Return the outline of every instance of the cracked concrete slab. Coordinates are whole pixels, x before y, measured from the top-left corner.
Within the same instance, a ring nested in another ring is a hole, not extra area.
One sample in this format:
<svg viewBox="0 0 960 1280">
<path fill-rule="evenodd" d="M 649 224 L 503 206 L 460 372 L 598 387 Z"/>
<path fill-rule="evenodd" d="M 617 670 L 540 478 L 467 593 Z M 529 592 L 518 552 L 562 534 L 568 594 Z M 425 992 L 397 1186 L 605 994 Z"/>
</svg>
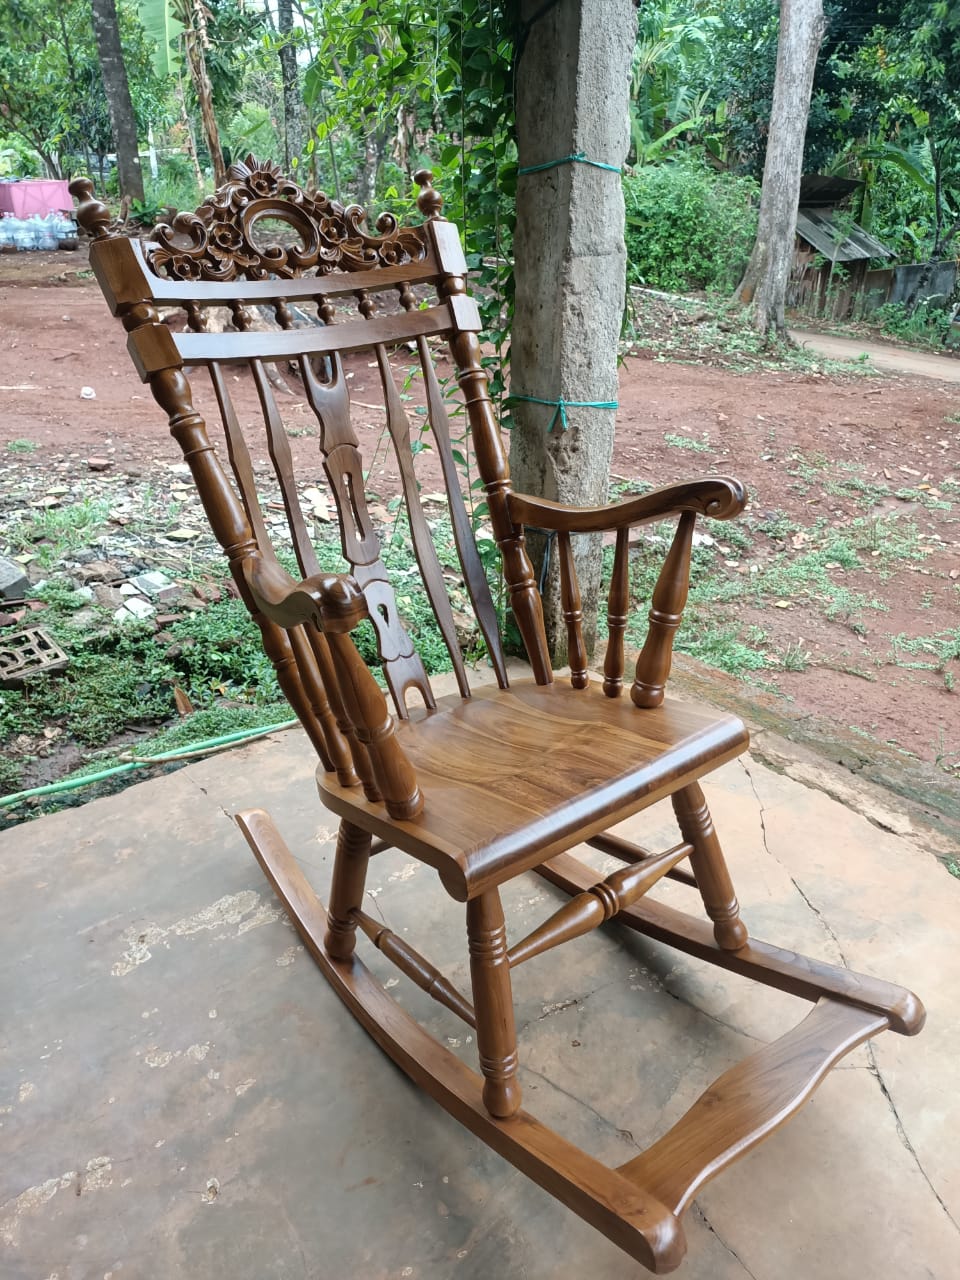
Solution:
<svg viewBox="0 0 960 1280">
<path fill-rule="evenodd" d="M 0 835 L 0 987 L 5 1015 L 0 1051 L 0 1267 L 4 1280 L 265 1277 L 574 1277 L 611 1280 L 642 1274 L 634 1263 L 479 1143 L 407 1082 L 338 1004 L 281 914 L 229 815 L 256 802 L 268 807 L 321 892 L 328 883 L 335 825 L 314 798 L 312 754 L 302 734 L 290 732 Z M 929 1024 L 918 1039 L 885 1036 L 850 1055 L 786 1129 L 707 1186 L 688 1215 L 687 1280 L 960 1280 L 960 1112 L 956 1099 L 960 1050 L 960 966 L 956 944 L 960 886 L 910 833 L 896 835 L 804 783 L 749 761 L 725 766 L 705 786 L 754 935 L 915 987 L 928 1006 Z M 656 1137 L 725 1069 L 803 1016 L 802 1003 L 623 932 L 603 929 L 516 971 L 516 999 L 526 1106 L 601 1158 L 621 1164 Z M 372 862 L 369 905 L 467 989 L 462 916 L 429 870 L 394 852 Z M 390 991 L 468 1062 L 475 1051 L 471 1033 L 374 955 L 370 965 Z M 562 896 L 528 875 L 505 891 L 508 930 L 517 937 L 549 913 Z M 674 840 L 669 808 L 659 806 L 622 827 L 645 843 Z M 663 881 L 656 895 L 690 908 L 693 889 Z"/>
</svg>

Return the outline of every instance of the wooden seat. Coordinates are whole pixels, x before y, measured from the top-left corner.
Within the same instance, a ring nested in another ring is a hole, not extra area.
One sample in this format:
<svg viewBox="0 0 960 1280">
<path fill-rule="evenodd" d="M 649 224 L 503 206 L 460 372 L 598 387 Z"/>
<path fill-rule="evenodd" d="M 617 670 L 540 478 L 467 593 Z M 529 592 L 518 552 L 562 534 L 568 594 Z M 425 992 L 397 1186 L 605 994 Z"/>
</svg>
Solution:
<svg viewBox="0 0 960 1280">
<path fill-rule="evenodd" d="M 320 768 L 317 777 L 321 797 L 330 809 L 437 868 L 450 895 L 462 901 L 594 836 L 745 751 L 749 739 L 741 721 L 670 699 L 640 716 L 631 702 L 605 697 L 597 687 L 581 691 L 558 683 L 542 686 L 523 681 L 506 690 L 479 688 L 468 701 L 455 697 L 442 701 L 436 710 L 399 722 L 396 736 L 416 774 L 425 798 L 423 812 L 413 821 L 385 820 L 380 807 Z"/>
<path fill-rule="evenodd" d="M 93 239 L 90 260 L 110 308 L 126 328 L 132 362 L 165 412 L 281 686 L 317 752 L 320 799 L 341 818 L 328 905 L 323 905 L 267 813 L 257 808 L 237 816 L 245 837 L 321 970 L 345 1005 L 405 1072 L 482 1139 L 655 1273 L 678 1267 L 685 1247 L 680 1217 L 704 1183 L 790 1118 L 846 1052 L 885 1029 L 912 1036 L 923 1026 L 924 1008 L 911 992 L 749 937 L 699 779 L 746 749 L 748 735 L 740 721 L 664 697 L 675 633 L 682 620 L 696 520 L 735 518 L 747 493 L 735 478 L 710 475 L 595 508 L 575 509 L 514 491 L 482 360 L 478 312 L 467 293 L 463 250 L 427 171 L 417 174 L 421 223 L 409 226 L 384 213 L 371 232 L 363 212 L 297 186 L 274 166 L 248 157 L 204 203 L 139 241 L 111 233 L 109 213 L 85 178 L 72 183 L 81 224 Z M 608 1168 L 523 1111 L 511 971 L 609 921 L 815 1005 L 799 1026 L 720 1076 L 682 1119 L 641 1155 L 617 1169 Z M 460 692 L 437 701 L 403 613 L 412 588 L 395 594 L 365 491 L 365 469 L 345 361 L 358 352 L 381 386 L 385 437 L 395 452 L 402 507 L 420 577 Z M 368 859 L 393 847 L 429 865 L 464 912 L 472 991 L 462 993 L 406 939 L 363 910 Z M 318 451 L 339 533 L 343 571 L 324 571 L 310 535 L 283 414 L 290 391 L 315 420 Z M 480 1073 L 470 1069 L 397 1006 L 356 955 L 358 933 L 476 1034 Z M 677 526 L 650 601 L 648 629 L 631 682 L 624 677 L 631 527 L 673 516 Z M 583 635 L 574 538 L 615 532 L 602 679 L 590 678 Z M 511 682 L 491 588 L 460 483 L 463 464 L 475 465 L 502 562 L 502 583 L 533 677 Z M 563 683 L 554 676 L 525 531 L 530 526 L 553 533 L 571 673 Z M 531 869 L 569 897 L 520 939 L 507 939 L 499 886 Z M 448 588 L 453 555 L 496 686 L 471 689 Z M 414 445 L 428 439 L 440 469 L 454 551 L 438 551 L 422 502 Z M 668 796 L 677 821 L 678 842 L 657 852 L 627 841 L 608 828 Z M 456 443 L 435 347 L 446 342 L 470 436 Z M 286 522 L 279 539 L 251 457 L 269 455 Z M 194 401 L 193 382 L 207 373 L 223 431 L 219 449 Z M 681 911 L 654 896 L 663 876 L 682 882 L 703 910 Z M 584 842 L 622 864 L 604 878 L 569 851 Z M 372 629 L 389 704 L 353 638 Z M 403 385 L 420 390 L 422 418 L 408 417 Z"/>
</svg>

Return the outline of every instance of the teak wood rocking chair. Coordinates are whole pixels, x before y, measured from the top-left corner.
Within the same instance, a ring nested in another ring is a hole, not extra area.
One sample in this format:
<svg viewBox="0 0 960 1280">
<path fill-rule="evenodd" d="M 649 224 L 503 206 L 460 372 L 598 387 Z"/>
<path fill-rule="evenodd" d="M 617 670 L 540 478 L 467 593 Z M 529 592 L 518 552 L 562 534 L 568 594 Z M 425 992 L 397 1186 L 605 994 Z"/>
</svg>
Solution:
<svg viewBox="0 0 960 1280">
<path fill-rule="evenodd" d="M 664 698 L 672 644 L 684 608 L 695 518 L 729 519 L 743 510 L 747 496 L 738 481 L 714 475 L 597 508 L 577 509 L 514 492 L 481 358 L 477 308 L 466 292 L 464 252 L 426 170 L 416 174 L 423 224 L 404 227 L 387 214 L 368 232 L 364 212 L 305 190 L 250 156 L 195 213 L 182 213 L 143 242 L 110 232 L 109 215 L 85 178 L 73 182 L 81 223 L 92 238 L 91 263 L 112 312 L 122 320 L 133 362 L 166 414 L 279 680 L 320 758 L 317 779 L 322 803 L 341 818 L 329 904 L 321 904 L 265 811 L 238 815 L 244 835 L 320 968 L 346 1006 L 401 1068 L 478 1136 L 654 1273 L 674 1270 L 686 1251 L 680 1217 L 704 1183 L 767 1136 L 802 1106 L 830 1069 L 855 1046 L 885 1030 L 915 1035 L 925 1020 L 921 1002 L 907 990 L 750 939 L 698 779 L 747 749 L 747 732 L 737 719 Z M 619 1168 L 606 1167 L 522 1110 L 510 970 L 612 919 L 650 938 L 813 1003 L 800 1025 L 722 1075 L 661 1139 Z M 450 654 L 460 693 L 437 701 L 396 604 L 369 511 L 342 356 L 360 351 L 376 363 L 422 582 Z M 390 846 L 435 868 L 451 899 L 465 904 L 472 1002 L 409 944 L 362 910 L 368 859 Z M 471 693 L 442 572 L 420 502 L 408 421 L 389 357 L 399 343 L 415 350 L 463 578 L 498 683 Z M 431 354 L 436 337 L 449 342 L 512 608 L 533 678 L 509 682 L 493 603 L 460 490 L 445 402 Z M 295 378 L 318 423 L 320 452 L 339 522 L 346 573 L 321 573 L 301 509 L 270 367 L 279 365 Z M 421 988 L 475 1030 L 481 1074 L 471 1070 L 397 1006 L 354 953 L 358 930 Z M 250 455 L 224 369 L 238 364 L 250 370 L 299 568 L 297 580 L 282 568 L 261 513 Z M 588 679 L 571 535 L 617 531 L 602 688 Z M 623 682 L 630 528 L 675 513 L 679 521 L 652 599 L 647 636 L 628 689 Z M 571 669 L 569 685 L 553 681 L 538 591 L 524 543 L 524 526 L 555 531 Z M 571 899 L 527 936 L 508 945 L 499 886 L 531 869 L 568 893 Z M 654 854 L 609 832 L 613 825 L 667 796 L 673 802 L 680 842 Z M 197 410 L 185 369 L 207 368 L 220 412 L 232 482 Z M 709 921 L 645 896 L 666 875 L 698 892 Z M 373 626 L 393 709 L 356 649 L 351 633 L 365 619 Z M 625 864 L 604 879 L 568 852 L 583 843 Z M 178 308 L 187 326 L 179 333 L 161 320 L 161 309 Z M 207 316 L 225 314 L 233 331 L 210 332 Z"/>
</svg>

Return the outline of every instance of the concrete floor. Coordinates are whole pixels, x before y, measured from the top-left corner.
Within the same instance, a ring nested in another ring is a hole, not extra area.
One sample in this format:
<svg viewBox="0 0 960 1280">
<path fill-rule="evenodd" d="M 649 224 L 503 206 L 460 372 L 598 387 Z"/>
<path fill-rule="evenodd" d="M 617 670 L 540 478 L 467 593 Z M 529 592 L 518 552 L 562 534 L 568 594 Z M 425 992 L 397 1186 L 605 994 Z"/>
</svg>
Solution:
<svg viewBox="0 0 960 1280">
<path fill-rule="evenodd" d="M 315 800 L 310 752 L 302 733 L 290 732 L 0 835 L 0 1152 L 0 1275 L 5 1280 L 238 1280 L 415 1277 L 419 1280 L 580 1277 L 607 1280 L 643 1274 L 635 1263 L 482 1145 L 415 1089 L 348 1016 L 297 941 L 230 818 L 237 808 L 267 806 L 322 892 L 329 876 L 334 825 Z M 746 918 L 754 935 L 914 987 L 928 1005 L 928 1026 L 916 1040 L 886 1034 L 850 1056 L 789 1126 L 706 1188 L 686 1218 L 689 1244 L 684 1280 L 954 1280 L 960 1279 L 960 886 L 911 834 L 892 835 L 818 791 L 748 760 L 724 767 L 705 788 L 732 861 Z M 604 930 L 521 968 L 515 978 L 526 1106 L 604 1160 L 621 1164 L 678 1117 L 712 1078 L 802 1016 L 805 1005 L 629 935 Z M 446 899 L 430 870 L 389 851 L 374 861 L 369 893 L 376 909 L 466 987 L 460 908 Z M 508 891 L 508 927 L 515 937 L 548 912 L 561 895 L 531 875 Z M 467 1058 L 475 1049 L 460 1023 L 401 979 L 393 992 Z M 654 840 L 669 816 L 659 808 L 624 829 Z M 662 896 L 688 904 L 693 890 L 667 882 Z M 394 987 L 390 967 L 372 966 Z"/>
</svg>

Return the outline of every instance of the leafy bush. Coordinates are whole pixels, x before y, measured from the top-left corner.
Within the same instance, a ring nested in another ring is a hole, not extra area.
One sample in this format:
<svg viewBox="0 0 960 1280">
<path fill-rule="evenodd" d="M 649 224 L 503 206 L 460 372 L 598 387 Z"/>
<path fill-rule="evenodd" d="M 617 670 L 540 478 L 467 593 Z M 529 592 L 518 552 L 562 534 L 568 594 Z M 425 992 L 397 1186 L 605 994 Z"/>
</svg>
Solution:
<svg viewBox="0 0 960 1280">
<path fill-rule="evenodd" d="M 907 341 L 929 342 L 934 345 L 952 345 L 956 334 L 951 322 L 951 313 L 938 301 L 932 299 L 928 302 L 923 300 L 911 313 L 903 303 L 887 303 L 877 309 L 872 318 L 888 333 Z"/>
<path fill-rule="evenodd" d="M 759 186 L 753 179 L 717 173 L 697 162 L 686 161 L 674 164 L 646 167 L 624 179 L 629 279 L 655 287 L 678 290 L 701 288 L 729 291 L 735 287 L 749 257 L 756 233 Z"/>
</svg>

